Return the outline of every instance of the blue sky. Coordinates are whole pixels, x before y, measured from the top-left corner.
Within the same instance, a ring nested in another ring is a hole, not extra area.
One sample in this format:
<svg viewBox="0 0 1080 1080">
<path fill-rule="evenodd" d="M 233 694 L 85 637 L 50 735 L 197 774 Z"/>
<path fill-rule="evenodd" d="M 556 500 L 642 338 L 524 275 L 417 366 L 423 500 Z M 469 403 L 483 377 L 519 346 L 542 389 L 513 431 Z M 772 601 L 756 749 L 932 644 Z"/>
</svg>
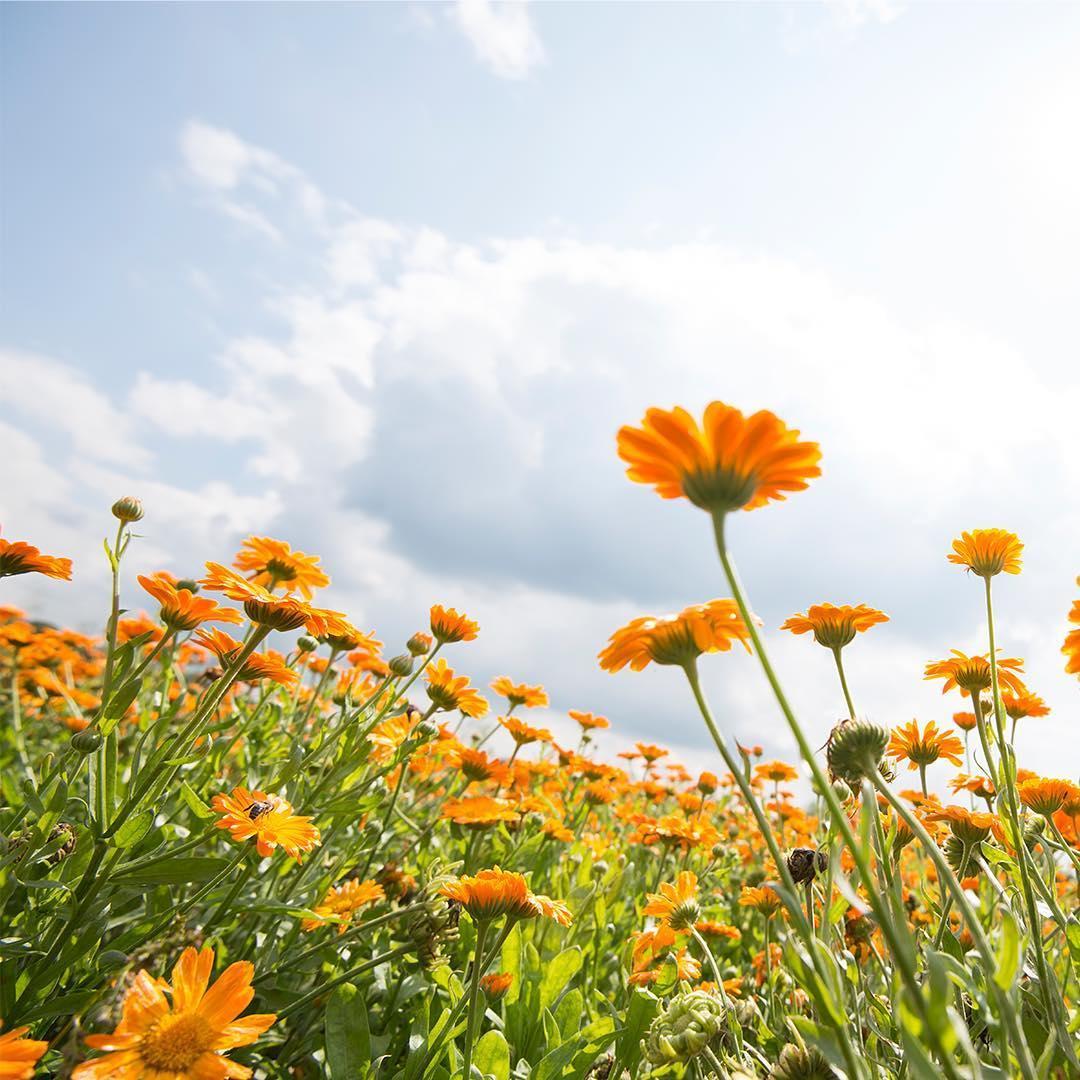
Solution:
<svg viewBox="0 0 1080 1080">
<path fill-rule="evenodd" d="M 961 529 L 1002 524 L 1028 542 L 1026 574 L 1000 589 L 1007 650 L 1027 657 L 1031 685 L 1055 707 L 1020 745 L 1036 767 L 1074 735 L 1075 694 L 1056 653 L 1080 564 L 1080 496 L 1075 461 L 1080 149 L 1080 9 L 1069 5 L 910 5 L 868 2 L 744 5 L 487 5 L 4 5 L 3 54 L 0 428 L 13 463 L 0 494 L 4 532 L 77 559 L 72 586 L 20 578 L 4 594 L 55 618 L 93 627 L 104 604 L 99 542 L 113 497 L 130 490 L 149 510 L 132 569 L 190 569 L 228 555 L 247 532 L 268 533 L 322 554 L 335 582 L 330 598 L 395 646 L 435 600 L 466 606 L 489 631 L 457 660 L 478 681 L 502 673 L 548 685 L 555 705 L 609 714 L 622 738 L 668 739 L 692 765 L 711 761 L 674 675 L 602 676 L 592 659 L 611 629 L 635 615 L 723 594 L 702 515 L 625 483 L 613 450 L 614 431 L 650 404 L 701 406 L 712 398 L 774 410 L 823 444 L 826 476 L 803 496 L 739 520 L 734 543 L 767 626 L 818 600 L 870 602 L 894 616 L 852 650 L 852 680 L 862 708 L 885 722 L 948 717 L 955 705 L 919 680 L 925 660 L 983 646 L 977 589 L 943 559 Z M 706 676 L 730 730 L 781 755 L 792 751 L 751 665 L 720 656 Z M 826 655 L 805 640 L 775 638 L 809 728 L 823 731 L 839 706 Z"/>
</svg>

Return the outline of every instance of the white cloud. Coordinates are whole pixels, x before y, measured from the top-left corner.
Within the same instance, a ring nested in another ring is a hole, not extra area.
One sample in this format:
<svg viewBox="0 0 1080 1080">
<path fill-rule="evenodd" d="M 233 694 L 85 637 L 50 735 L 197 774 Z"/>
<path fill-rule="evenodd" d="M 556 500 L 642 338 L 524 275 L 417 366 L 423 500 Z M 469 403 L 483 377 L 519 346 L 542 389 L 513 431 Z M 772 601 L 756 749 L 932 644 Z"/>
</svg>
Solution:
<svg viewBox="0 0 1080 1080">
<path fill-rule="evenodd" d="M 523 79 L 545 60 L 544 47 L 532 23 L 525 0 L 458 0 L 451 14 L 461 31 L 471 44 L 478 58 L 498 76 L 509 79 Z"/>
</svg>

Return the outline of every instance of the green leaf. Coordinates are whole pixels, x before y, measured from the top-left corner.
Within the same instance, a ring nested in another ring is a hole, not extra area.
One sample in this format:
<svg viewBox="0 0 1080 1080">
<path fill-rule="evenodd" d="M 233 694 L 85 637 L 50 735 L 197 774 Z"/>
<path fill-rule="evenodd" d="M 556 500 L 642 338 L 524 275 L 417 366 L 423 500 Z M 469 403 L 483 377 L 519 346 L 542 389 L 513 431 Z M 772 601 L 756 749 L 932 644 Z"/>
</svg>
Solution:
<svg viewBox="0 0 1080 1080">
<path fill-rule="evenodd" d="M 195 815 L 201 819 L 207 819 L 214 816 L 214 812 L 199 796 L 191 787 L 187 781 L 182 781 L 180 789 L 181 797 Z"/>
<path fill-rule="evenodd" d="M 119 688 L 114 694 L 105 710 L 104 714 L 107 719 L 118 720 L 124 715 L 137 696 L 142 686 L 142 676 L 130 680 Z"/>
<path fill-rule="evenodd" d="M 330 1077 L 334 1080 L 360 1080 L 369 1075 L 371 1058 L 370 1036 L 365 999 L 353 984 L 343 984 L 334 991 L 327 1005 L 325 1020 L 326 1052 Z"/>
<path fill-rule="evenodd" d="M 27 1013 L 21 1019 L 30 1022 L 49 1017 L 72 1014 L 80 1012 L 100 996 L 100 990 L 89 990 L 53 998 Z"/>
<path fill-rule="evenodd" d="M 123 849 L 132 847 L 140 841 L 149 831 L 153 824 L 155 813 L 153 809 L 147 808 L 132 816 L 120 827 L 115 836 L 115 843 L 118 848 Z"/>
<path fill-rule="evenodd" d="M 546 966 L 540 983 L 540 1009 L 546 1008 L 553 1004 L 555 1000 L 582 966 L 582 952 L 577 945 L 563 951 Z"/>
<path fill-rule="evenodd" d="M 623 1030 L 616 1044 L 616 1053 L 620 1061 L 632 1076 L 636 1075 L 636 1069 L 641 1057 L 641 1041 L 654 1018 L 658 1009 L 659 1003 L 656 997 L 647 991 L 634 989 L 631 994 L 625 1017 Z"/>
<path fill-rule="evenodd" d="M 1003 918 L 1000 942 L 998 946 L 994 979 L 997 985 L 1004 990 L 1011 989 L 1019 971 L 1021 957 L 1019 928 L 1014 917 L 1008 907 L 1003 907 L 1002 912 Z"/>
<path fill-rule="evenodd" d="M 171 859 L 142 868 L 137 868 L 117 874 L 112 880 L 117 884 L 127 886 L 192 883 L 202 883 L 208 881 L 226 868 L 228 862 L 224 859 L 205 857 L 192 857 Z"/>
<path fill-rule="evenodd" d="M 561 1040 L 568 1038 L 580 1027 L 581 1019 L 584 1014 L 584 1001 L 581 989 L 573 988 L 564 995 L 555 1012 L 555 1019 L 561 1035 Z"/>
<path fill-rule="evenodd" d="M 505 1038 L 501 1032 L 493 1029 L 480 1038 L 474 1047 L 473 1062 L 485 1077 L 493 1077 L 497 1080 L 509 1080 L 510 1060 L 510 1052 Z"/>
<path fill-rule="evenodd" d="M 522 958 L 523 942 L 521 930 L 521 923 L 518 922 L 504 941 L 501 952 L 501 971 L 514 976 L 506 996 L 506 1004 L 514 1004 L 520 996 L 522 988 Z"/>
</svg>

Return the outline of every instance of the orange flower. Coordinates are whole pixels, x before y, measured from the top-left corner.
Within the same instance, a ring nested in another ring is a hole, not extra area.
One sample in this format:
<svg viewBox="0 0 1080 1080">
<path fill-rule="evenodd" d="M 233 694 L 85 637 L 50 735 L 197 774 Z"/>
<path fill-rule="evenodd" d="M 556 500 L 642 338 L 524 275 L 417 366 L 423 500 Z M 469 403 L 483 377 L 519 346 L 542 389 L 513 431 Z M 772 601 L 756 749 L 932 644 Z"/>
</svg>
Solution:
<svg viewBox="0 0 1080 1080">
<path fill-rule="evenodd" d="M 304 919 L 300 928 L 307 933 L 326 925 L 326 920 L 337 918 L 338 922 L 338 934 L 344 933 L 355 913 L 362 907 L 379 902 L 385 898 L 384 887 L 373 880 L 361 881 L 355 878 L 331 888 L 319 904 L 312 909 L 318 918 Z"/>
<path fill-rule="evenodd" d="M 246 1080 L 253 1070 L 226 1059 L 221 1052 L 254 1043 L 275 1021 L 275 1014 L 240 1015 L 255 997 L 251 984 L 254 968 L 248 961 L 232 963 L 208 991 L 215 951 L 206 946 L 199 952 L 190 947 L 183 952 L 172 973 L 172 986 L 140 969 L 124 999 L 121 1021 L 111 1035 L 88 1035 L 85 1042 L 93 1048 L 109 1051 L 105 1056 L 79 1065 L 72 1074 L 74 1080 L 141 1080 L 152 1077 L 161 1080 Z"/>
<path fill-rule="evenodd" d="M 658 919 L 661 925 L 666 925 L 677 931 L 686 930 L 693 926 L 700 914 L 700 907 L 697 901 L 697 876 L 691 871 L 681 871 L 674 883 L 661 883 L 657 893 L 648 894 L 643 914 Z"/>
<path fill-rule="evenodd" d="M 175 630 L 186 631 L 194 629 L 206 622 L 243 623 L 243 617 L 235 609 L 220 607 L 214 599 L 197 596 L 188 588 L 178 588 L 169 574 L 159 573 L 152 576 L 139 575 L 138 580 L 141 586 L 160 603 L 160 618 L 169 627 Z"/>
<path fill-rule="evenodd" d="M 36 1063 L 48 1049 L 50 1043 L 26 1038 L 29 1027 L 24 1026 L 15 1028 L 0 1035 L 0 1077 L 4 1080 L 30 1080 L 35 1070 Z"/>
<path fill-rule="evenodd" d="M 273 591 L 280 585 L 284 586 L 286 592 L 299 591 L 306 601 L 312 598 L 313 590 L 326 587 L 330 582 L 330 578 L 318 565 L 319 557 L 292 550 L 289 543 L 269 538 L 252 536 L 246 539 L 234 560 L 234 566 L 248 574 L 250 580 Z"/>
<path fill-rule="evenodd" d="M 1080 674 L 1080 600 L 1076 600 L 1073 604 L 1068 617 L 1069 622 L 1078 626 L 1078 629 L 1070 631 L 1066 636 L 1061 652 L 1067 656 L 1067 661 L 1065 669 L 1067 674 Z M 1080 576 L 1076 583 L 1080 586 Z"/>
<path fill-rule="evenodd" d="M 498 722 L 511 736 L 518 746 L 522 746 L 537 742 L 551 742 L 553 737 L 551 732 L 545 728 L 534 727 L 516 717 L 499 717 Z"/>
<path fill-rule="evenodd" d="M 71 559 L 44 555 L 36 547 L 21 541 L 11 542 L 0 537 L 0 577 L 15 576 L 34 572 L 53 578 L 70 581 L 72 564 Z"/>
<path fill-rule="evenodd" d="M 796 780 L 798 776 L 797 770 L 789 764 L 779 761 L 773 761 L 756 765 L 753 771 L 756 777 L 776 783 Z"/>
<path fill-rule="evenodd" d="M 520 814 L 511 803 L 506 800 L 482 796 L 471 796 L 458 799 L 448 799 L 443 805 L 440 816 L 444 820 L 449 820 L 456 824 L 480 828 L 491 826 L 504 822 L 516 823 L 521 820 Z"/>
<path fill-rule="evenodd" d="M 629 665 L 633 671 L 640 671 L 651 662 L 666 665 L 686 665 L 705 653 L 730 650 L 733 642 L 740 641 L 749 652 L 749 632 L 742 619 L 735 601 L 731 599 L 717 599 L 704 604 L 689 606 L 677 615 L 638 618 L 613 633 L 608 644 L 599 655 L 600 668 L 614 673 Z"/>
<path fill-rule="evenodd" d="M 953 541 L 953 551 L 948 554 L 948 561 L 964 566 L 969 570 L 986 579 L 1004 572 L 1015 575 L 1021 572 L 1021 553 L 1024 546 L 1015 535 L 1005 530 L 996 529 L 979 529 L 963 533 L 961 538 Z"/>
<path fill-rule="evenodd" d="M 470 717 L 479 718 L 488 712 L 488 703 L 474 688 L 470 687 L 467 676 L 456 676 L 455 671 L 447 666 L 445 659 L 440 658 L 426 668 L 425 675 L 428 685 L 426 689 L 429 698 L 440 710 L 447 711 L 458 710 Z"/>
<path fill-rule="evenodd" d="M 951 831 L 962 843 L 969 845 L 980 843 L 988 837 L 993 827 L 995 819 L 992 814 L 975 812 L 961 806 L 951 805 L 927 812 L 925 821 L 934 822 L 945 822 Z"/>
<path fill-rule="evenodd" d="M 1050 713 L 1050 709 L 1040 697 L 1024 689 L 1017 693 L 1003 692 L 1002 699 L 1006 713 L 1011 719 L 1016 720 L 1027 717 L 1044 717 Z"/>
<path fill-rule="evenodd" d="M 530 919 L 540 916 L 549 917 L 564 927 L 570 925 L 571 915 L 563 903 L 531 893 L 522 874 L 504 871 L 497 867 L 482 870 L 475 876 L 464 875 L 449 882 L 440 890 L 440 894 L 458 902 L 477 921 L 490 921 L 506 914 L 515 919 Z"/>
<path fill-rule="evenodd" d="M 617 434 L 618 455 L 628 464 L 627 475 L 631 480 L 652 485 L 663 498 L 685 497 L 700 508 L 720 514 L 741 508 L 750 510 L 787 497 L 785 493 L 806 489 L 808 480 L 820 475 L 818 444 L 798 441 L 799 431 L 790 429 L 772 413 L 763 410 L 746 418 L 739 410 L 716 400 L 707 407 L 700 426 L 685 409 L 648 409 L 640 427 L 623 426 Z"/>
<path fill-rule="evenodd" d="M 602 716 L 597 716 L 589 712 L 585 712 L 572 709 L 568 711 L 568 716 L 579 724 L 583 730 L 602 729 L 606 729 L 610 727 L 610 723 L 606 717 Z"/>
<path fill-rule="evenodd" d="M 858 632 L 863 632 L 875 625 L 888 621 L 889 617 L 882 612 L 862 604 L 854 606 L 835 606 L 829 603 L 811 606 L 805 614 L 796 614 L 788 618 L 779 628 L 797 634 L 813 632 L 815 640 L 822 646 L 833 649 L 839 649 L 850 643 Z"/>
<path fill-rule="evenodd" d="M 775 890 L 766 885 L 761 887 L 743 886 L 738 902 L 740 906 L 750 907 L 767 918 L 776 914 L 783 907 L 783 901 Z"/>
<path fill-rule="evenodd" d="M 942 757 L 956 765 L 962 765 L 963 745 L 959 738 L 950 732 L 938 731 L 935 721 L 929 721 L 921 733 L 916 719 L 907 724 L 893 729 L 892 736 L 886 750 L 886 755 L 897 760 L 907 759 L 911 770 L 925 767 Z"/>
<path fill-rule="evenodd" d="M 296 629 L 303 626 L 316 638 L 326 634 L 331 622 L 330 616 L 336 614 L 313 608 L 304 601 L 288 596 L 276 596 L 261 586 L 242 577 L 234 571 L 215 562 L 206 562 L 208 573 L 199 583 L 208 590 L 221 592 L 229 598 L 243 603 L 244 611 L 253 622 L 282 632 Z"/>
<path fill-rule="evenodd" d="M 694 924 L 694 928 L 703 936 L 707 938 L 722 938 L 734 942 L 740 941 L 742 937 L 741 931 L 736 927 L 715 920 L 703 919 Z"/>
<path fill-rule="evenodd" d="M 497 973 L 493 972 L 481 977 L 480 985 L 488 999 L 496 1000 L 502 997 L 509 989 L 513 982 L 514 977 L 512 973 Z"/>
<path fill-rule="evenodd" d="M 1065 803 L 1080 796 L 1080 789 L 1070 781 L 1062 779 L 1034 778 L 1021 781 L 1017 787 L 1018 797 L 1023 804 L 1041 816 L 1049 818 L 1059 811 Z"/>
<path fill-rule="evenodd" d="M 977 727 L 977 719 L 974 713 L 964 712 L 958 712 L 953 714 L 953 723 L 962 730 L 967 731 L 971 731 Z"/>
<path fill-rule="evenodd" d="M 212 807 L 223 815 L 216 824 L 218 828 L 228 829 L 235 840 L 242 841 L 255 836 L 258 853 L 264 857 L 271 856 L 276 847 L 281 846 L 288 856 L 300 862 L 301 853 L 309 851 L 320 843 L 320 831 L 310 823 L 310 818 L 295 815 L 292 805 L 281 797 L 238 786 L 229 795 L 219 794 L 212 799 Z"/>
<path fill-rule="evenodd" d="M 529 686 L 525 684 L 516 684 L 507 676 L 501 676 L 494 679 L 490 685 L 491 689 L 508 700 L 511 706 L 522 706 L 526 708 L 540 707 L 548 705 L 550 699 L 542 686 Z"/>
<path fill-rule="evenodd" d="M 965 697 L 974 692 L 980 693 L 991 688 L 991 668 L 987 655 L 976 655 L 969 657 L 957 650 L 951 650 L 951 657 L 940 661 L 927 663 L 924 679 L 941 678 L 945 680 L 942 693 L 958 687 Z M 1018 694 L 1025 692 L 1018 674 L 1023 668 L 1023 660 L 1015 658 L 1004 658 L 997 661 L 999 686 Z"/>
<path fill-rule="evenodd" d="M 950 788 L 957 793 L 962 790 L 967 791 L 981 798 L 992 800 L 996 794 L 993 782 L 987 777 L 980 775 L 969 775 L 960 773 L 950 781 Z"/>
<path fill-rule="evenodd" d="M 264 654 L 254 653 L 248 656 L 236 677 L 239 681 L 254 682 L 267 679 L 288 687 L 295 686 L 299 678 L 298 673 L 287 665 L 283 656 L 271 650 Z M 223 668 L 230 668 L 243 649 L 242 644 L 223 631 L 213 628 L 198 632 L 194 640 L 215 654 Z"/>
<path fill-rule="evenodd" d="M 473 748 L 457 747 L 452 756 L 453 764 L 470 783 L 494 779 L 501 785 L 509 778 L 505 764 L 497 759 L 489 756 L 486 752 Z"/>
<path fill-rule="evenodd" d="M 440 644 L 474 640 L 478 636 L 479 624 L 453 608 L 446 608 L 437 604 L 430 609 L 430 627 L 433 635 Z"/>
</svg>

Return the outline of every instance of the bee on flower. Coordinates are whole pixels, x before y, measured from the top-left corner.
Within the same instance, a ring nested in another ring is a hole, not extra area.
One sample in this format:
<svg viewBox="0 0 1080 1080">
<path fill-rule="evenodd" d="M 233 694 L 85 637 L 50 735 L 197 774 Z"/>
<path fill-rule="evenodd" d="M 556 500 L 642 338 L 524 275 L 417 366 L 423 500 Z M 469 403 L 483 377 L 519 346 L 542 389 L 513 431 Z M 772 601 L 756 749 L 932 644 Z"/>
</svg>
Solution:
<svg viewBox="0 0 1080 1080">
<path fill-rule="evenodd" d="M 211 807 L 222 815 L 216 823 L 217 828 L 228 830 L 234 839 L 239 842 L 254 838 L 259 856 L 269 857 L 279 845 L 291 859 L 301 862 L 301 855 L 314 849 L 320 842 L 320 830 L 312 824 L 310 818 L 296 815 L 291 804 L 280 796 L 237 786 L 228 795 L 220 794 L 214 796 Z"/>
</svg>

